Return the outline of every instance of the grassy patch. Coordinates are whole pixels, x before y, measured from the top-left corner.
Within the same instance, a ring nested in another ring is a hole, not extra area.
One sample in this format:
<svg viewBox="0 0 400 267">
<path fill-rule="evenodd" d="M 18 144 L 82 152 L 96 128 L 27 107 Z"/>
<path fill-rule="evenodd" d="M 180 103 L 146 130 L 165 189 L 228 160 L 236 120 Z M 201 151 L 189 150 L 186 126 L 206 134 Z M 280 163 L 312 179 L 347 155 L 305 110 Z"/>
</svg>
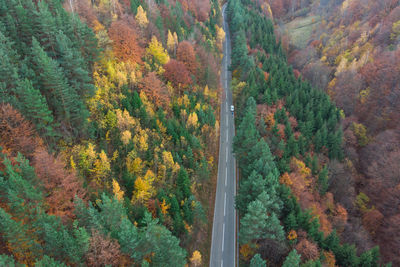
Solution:
<svg viewBox="0 0 400 267">
<path fill-rule="evenodd" d="M 303 48 L 306 47 L 307 43 L 308 42 L 311 35 L 314 27 L 318 25 L 322 19 L 318 16 L 309 16 L 307 17 L 301 18 L 297 18 L 290 22 L 285 25 L 288 32 L 291 44 L 299 48 Z"/>
</svg>

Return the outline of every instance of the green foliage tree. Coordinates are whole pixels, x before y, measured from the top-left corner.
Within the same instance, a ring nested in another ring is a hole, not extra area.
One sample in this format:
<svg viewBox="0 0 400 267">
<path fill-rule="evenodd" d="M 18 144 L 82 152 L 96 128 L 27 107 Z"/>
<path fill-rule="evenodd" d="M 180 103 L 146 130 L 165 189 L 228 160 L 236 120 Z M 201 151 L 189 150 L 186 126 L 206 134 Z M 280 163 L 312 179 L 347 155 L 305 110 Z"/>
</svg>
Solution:
<svg viewBox="0 0 400 267">
<path fill-rule="evenodd" d="M 283 267 L 298 267 L 300 266 L 301 258 L 300 256 L 295 249 L 293 250 L 292 250 L 286 258 L 282 266 Z"/>
<path fill-rule="evenodd" d="M 255 254 L 251 260 L 250 263 L 250 267 L 265 267 L 267 266 L 266 261 L 261 258 L 260 254 Z"/>
<path fill-rule="evenodd" d="M 59 119 L 63 119 L 63 123 L 66 123 L 70 130 L 78 131 L 83 129 L 87 115 L 87 111 L 82 101 L 75 90 L 67 84 L 66 79 L 62 71 L 57 62 L 47 56 L 37 40 L 33 37 L 32 42 L 32 61 L 35 67 L 35 71 L 39 79 L 39 84 L 42 94 L 44 94 L 51 108 L 55 113 Z"/>
</svg>

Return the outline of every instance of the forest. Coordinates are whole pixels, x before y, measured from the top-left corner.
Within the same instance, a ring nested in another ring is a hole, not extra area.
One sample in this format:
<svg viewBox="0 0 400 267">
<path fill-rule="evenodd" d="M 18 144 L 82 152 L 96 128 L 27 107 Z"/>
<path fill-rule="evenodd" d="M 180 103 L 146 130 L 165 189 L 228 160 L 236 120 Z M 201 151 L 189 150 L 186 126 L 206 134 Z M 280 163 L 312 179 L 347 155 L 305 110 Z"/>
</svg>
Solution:
<svg viewBox="0 0 400 267">
<path fill-rule="evenodd" d="M 346 186 L 351 182 L 345 173 L 347 168 L 354 168 L 344 145 L 346 111 L 337 107 L 331 96 L 308 82 L 301 74 L 288 63 L 286 41 L 275 29 L 271 15 L 275 9 L 267 2 L 255 2 L 247 0 L 233 0 L 228 3 L 229 18 L 233 43 L 232 56 L 232 88 L 235 101 L 239 110 L 236 118 L 237 132 L 234 144 L 234 149 L 239 164 L 240 182 L 236 203 L 240 219 L 239 239 L 241 264 L 252 266 L 382 266 L 395 258 L 382 258 L 380 248 L 372 243 L 363 243 L 359 240 L 369 233 L 361 225 L 351 206 L 356 206 L 364 212 L 363 223 L 368 222 L 372 227 L 376 226 L 377 211 L 366 194 L 361 193 L 351 200 L 354 187 Z M 355 124 L 353 130 L 361 134 L 363 127 Z"/>
<path fill-rule="evenodd" d="M 222 27 L 221 0 L 0 0 L 0 266 L 209 266 L 215 189 L 217 184 L 221 99 L 220 71 L 225 33 Z M 231 85 L 234 100 L 236 132 L 233 151 L 237 160 L 240 180 L 235 201 L 238 217 L 239 266 L 329 267 L 340 266 L 400 266 L 400 241 L 396 238 L 400 225 L 400 135 L 399 122 L 400 3 L 396 0 L 228 0 L 226 13 L 232 38 Z"/>
<path fill-rule="evenodd" d="M 332 177 L 337 178 L 346 190 L 335 189 L 335 199 L 348 210 L 349 222 L 343 230 L 343 240 L 356 243 L 358 247 L 369 248 L 376 244 L 380 246 L 383 259 L 387 262 L 391 261 L 395 267 L 400 264 L 399 243 L 395 237 L 399 227 L 399 160 L 399 99 L 399 78 L 396 74 L 399 66 L 399 42 L 400 6 L 398 1 L 386 0 L 379 1 L 359 0 L 344 1 L 322 1 L 318 3 L 311 1 L 269 1 L 274 19 L 282 27 L 277 27 L 277 33 L 281 35 L 288 58 L 296 73 L 300 74 L 318 88 L 324 90 L 341 110 L 344 116 L 341 122 L 343 133 L 343 144 L 346 161 L 344 165 L 334 165 L 330 168 Z M 316 18 L 309 35 L 302 46 L 296 45 L 288 39 L 286 24 L 301 20 L 303 16 Z"/>
<path fill-rule="evenodd" d="M 168 266 L 201 266 L 209 257 L 210 228 L 208 223 L 211 219 L 215 178 L 219 128 L 218 103 L 220 86 L 218 67 L 220 63 L 224 33 L 221 27 L 221 11 L 218 1 L 130 0 L 61 1 L 55 0 L 0 0 L 0 166 L 0 266 Z"/>
</svg>

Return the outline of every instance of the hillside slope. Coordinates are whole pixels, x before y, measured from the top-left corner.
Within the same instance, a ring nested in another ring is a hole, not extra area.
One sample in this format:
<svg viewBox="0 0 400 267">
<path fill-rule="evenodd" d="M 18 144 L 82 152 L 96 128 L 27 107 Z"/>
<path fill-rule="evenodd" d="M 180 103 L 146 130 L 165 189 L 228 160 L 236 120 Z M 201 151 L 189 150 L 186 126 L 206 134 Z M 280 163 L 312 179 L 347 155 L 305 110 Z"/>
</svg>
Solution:
<svg viewBox="0 0 400 267">
<path fill-rule="evenodd" d="M 281 9 L 272 8 L 277 24 L 282 25 L 313 16 L 321 16 L 321 23 L 312 27 L 312 33 L 307 40 L 305 47 L 300 47 L 294 43 L 287 43 L 290 64 L 315 86 L 327 92 L 338 107 L 342 109 L 345 118 L 342 122 L 345 144 L 345 154 L 348 159 L 347 167 L 336 171 L 336 175 L 344 176 L 341 187 L 350 189 L 345 192 L 336 189 L 335 199 L 345 206 L 349 213 L 349 218 L 352 223 L 343 230 L 345 239 L 360 245 L 373 243 L 379 245 L 385 261 L 392 261 L 394 265 L 400 265 L 400 258 L 398 252 L 400 244 L 395 237 L 398 230 L 399 210 L 399 193 L 400 171 L 399 159 L 400 151 L 400 130 L 399 126 L 400 112 L 398 103 L 400 99 L 399 67 L 400 5 L 397 1 L 385 0 L 379 1 L 357 0 L 348 0 L 344 1 L 322 1 L 318 2 L 296 1 L 282 1 Z M 279 30 L 284 36 L 287 30 L 283 25 Z M 287 41 L 291 38 L 282 37 Z"/>
<path fill-rule="evenodd" d="M 220 25 L 220 9 L 218 1 L 107 1 L 66 1 L 62 4 L 56 0 L 7 0 L 0 3 L 0 145 L 0 265 L 23 264 L 41 266 L 183 266 L 187 263 L 197 267 L 208 260 L 211 233 L 208 221 L 212 219 L 219 125 L 219 63 L 221 56 L 224 33 Z"/>
<path fill-rule="evenodd" d="M 287 63 L 287 55 L 285 49 L 288 38 L 275 34 L 275 26 L 269 18 L 273 18 L 279 23 L 279 17 L 274 16 L 272 3 L 260 1 L 232 0 L 228 6 L 232 38 L 232 85 L 234 97 L 238 111 L 236 122 L 238 126 L 234 146 L 240 171 L 240 182 L 236 204 L 240 218 L 239 242 L 241 263 L 253 266 L 301 266 L 378 266 L 388 260 L 381 261 L 379 247 L 374 244 L 353 213 L 351 207 L 354 203 L 349 196 L 355 195 L 355 190 L 348 178 L 347 173 L 355 170 L 343 147 L 343 136 L 342 123 L 345 115 L 324 91 L 314 87 Z M 359 195 L 355 202 L 367 212 L 374 212 L 364 195 Z"/>
</svg>

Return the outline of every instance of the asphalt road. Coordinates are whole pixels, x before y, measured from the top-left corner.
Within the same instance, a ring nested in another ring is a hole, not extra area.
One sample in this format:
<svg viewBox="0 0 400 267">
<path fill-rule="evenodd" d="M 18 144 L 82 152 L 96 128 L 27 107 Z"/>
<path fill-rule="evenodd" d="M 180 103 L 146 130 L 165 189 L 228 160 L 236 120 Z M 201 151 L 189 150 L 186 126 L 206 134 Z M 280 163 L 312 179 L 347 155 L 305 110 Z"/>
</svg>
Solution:
<svg viewBox="0 0 400 267">
<path fill-rule="evenodd" d="M 232 145 L 234 133 L 234 121 L 233 114 L 230 109 L 232 102 L 232 94 L 230 88 L 231 78 L 231 74 L 228 70 L 231 58 L 231 43 L 229 30 L 225 11 L 226 4 L 222 7 L 223 20 L 223 27 L 226 34 L 226 39 L 224 45 L 224 55 L 221 68 L 221 81 L 224 91 L 221 104 L 220 125 L 220 143 L 218 167 L 218 177 L 215 202 L 210 263 L 210 267 L 234 267 L 236 260 L 236 211 L 234 207 L 234 197 L 236 193 L 236 165 L 232 150 Z"/>
</svg>

